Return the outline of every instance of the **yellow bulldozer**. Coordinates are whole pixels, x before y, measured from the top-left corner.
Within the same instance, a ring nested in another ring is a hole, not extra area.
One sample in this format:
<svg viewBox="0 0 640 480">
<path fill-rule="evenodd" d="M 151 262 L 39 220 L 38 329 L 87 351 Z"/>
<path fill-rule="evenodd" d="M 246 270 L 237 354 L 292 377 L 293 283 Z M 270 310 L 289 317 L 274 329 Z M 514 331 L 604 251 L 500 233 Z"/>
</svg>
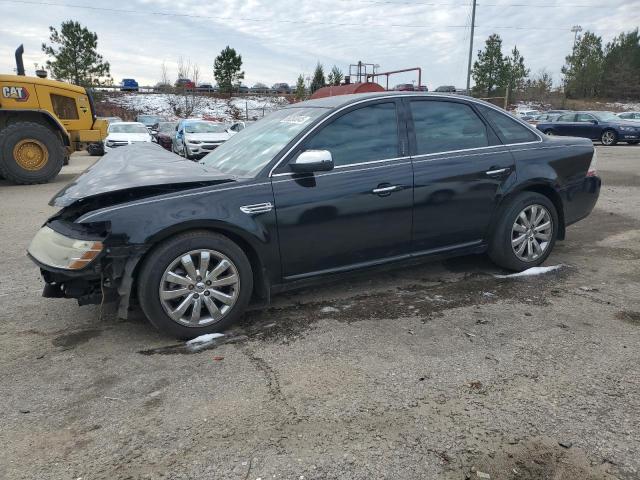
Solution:
<svg viewBox="0 0 640 480">
<path fill-rule="evenodd" d="M 39 71 L 36 77 L 26 76 L 22 57 L 24 49 L 21 44 L 16 51 L 16 75 L 0 75 L 0 177 L 19 184 L 31 184 L 48 182 L 58 174 L 72 152 L 85 149 L 87 144 L 100 142 L 106 137 L 107 123 L 103 120 L 96 120 L 96 116 L 91 92 L 83 87 L 46 79 L 46 71 Z"/>
</svg>

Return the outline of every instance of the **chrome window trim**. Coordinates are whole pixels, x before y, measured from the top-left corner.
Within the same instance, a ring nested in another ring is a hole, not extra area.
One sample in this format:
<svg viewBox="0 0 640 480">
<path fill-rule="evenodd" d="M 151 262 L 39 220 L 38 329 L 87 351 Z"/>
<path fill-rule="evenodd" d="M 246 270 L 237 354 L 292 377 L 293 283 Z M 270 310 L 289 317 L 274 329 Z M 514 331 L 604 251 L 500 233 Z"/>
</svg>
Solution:
<svg viewBox="0 0 640 480">
<path fill-rule="evenodd" d="M 192 196 L 203 195 L 221 191 L 231 190 L 271 184 L 271 182 L 263 182 L 259 183 L 254 183 L 247 185 L 239 185 L 217 189 L 212 189 L 203 191 L 186 193 L 160 198 L 153 198 L 111 207 L 107 207 L 87 213 L 77 219 L 74 223 L 81 223 L 99 214 L 115 211 L 124 208 L 159 202 Z"/>
<path fill-rule="evenodd" d="M 433 93 L 420 95 L 412 94 L 402 94 L 388 95 L 377 97 L 369 97 L 343 106 L 334 111 L 324 118 L 294 144 L 269 171 L 268 177 L 274 177 L 273 173 L 292 152 L 310 135 L 329 121 L 340 112 L 353 106 L 378 100 L 402 98 L 423 98 L 463 100 L 470 103 L 481 105 L 494 110 L 502 114 L 506 114 L 533 133 L 538 137 L 538 141 L 528 142 L 521 142 L 484 147 L 477 147 L 479 148 L 508 147 L 513 145 L 532 144 L 543 143 L 543 138 L 537 129 L 522 120 L 487 102 L 481 102 L 472 97 L 453 95 L 435 95 Z M 459 152 L 464 150 L 454 150 L 439 152 L 436 154 L 442 154 Z M 358 164 L 371 163 L 369 162 L 361 162 Z M 467 149 L 471 151 L 477 149 Z"/>
<path fill-rule="evenodd" d="M 367 161 L 369 162 L 361 162 L 345 165 L 335 166 L 333 170 L 343 169 L 358 166 L 376 164 L 412 158 L 408 156 L 404 156 L 402 157 L 397 157 L 386 159 Z M 271 178 L 282 177 L 287 176 L 291 176 L 297 174 L 294 172 L 282 172 L 284 173 L 273 174 Z"/>
<path fill-rule="evenodd" d="M 354 169 L 338 171 L 333 170 L 325 173 L 318 173 L 313 175 L 318 178 L 319 177 L 335 175 L 345 173 L 358 172 L 389 167 L 387 166 L 404 165 L 411 165 L 410 157 L 400 157 L 403 159 L 410 160 L 405 162 L 399 162 L 392 165 L 388 163 L 381 165 L 377 165 L 366 168 Z M 277 180 L 272 180 L 271 184 L 276 183 L 280 183 L 290 181 L 296 181 L 299 179 L 291 178 L 284 178 Z M 289 176 L 291 173 L 278 174 L 281 175 L 285 175 Z M 398 160 L 397 158 L 392 160 Z"/>
</svg>

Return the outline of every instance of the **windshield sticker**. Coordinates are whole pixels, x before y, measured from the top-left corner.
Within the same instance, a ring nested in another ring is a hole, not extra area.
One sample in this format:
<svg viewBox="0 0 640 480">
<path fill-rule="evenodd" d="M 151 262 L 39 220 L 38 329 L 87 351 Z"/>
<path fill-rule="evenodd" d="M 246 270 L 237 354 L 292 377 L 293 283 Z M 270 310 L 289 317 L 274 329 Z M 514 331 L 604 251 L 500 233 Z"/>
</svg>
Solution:
<svg viewBox="0 0 640 480">
<path fill-rule="evenodd" d="M 307 123 L 310 119 L 310 117 L 296 114 L 293 114 L 279 121 L 281 123 L 298 124 L 302 124 Z"/>
</svg>

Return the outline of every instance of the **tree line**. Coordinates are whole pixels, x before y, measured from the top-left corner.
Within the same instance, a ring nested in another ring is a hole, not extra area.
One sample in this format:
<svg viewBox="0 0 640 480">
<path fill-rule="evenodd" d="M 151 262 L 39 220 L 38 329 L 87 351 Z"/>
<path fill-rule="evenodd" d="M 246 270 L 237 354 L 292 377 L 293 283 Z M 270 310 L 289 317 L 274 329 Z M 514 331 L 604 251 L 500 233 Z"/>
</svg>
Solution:
<svg viewBox="0 0 640 480">
<path fill-rule="evenodd" d="M 623 32 L 604 45 L 601 37 L 589 31 L 578 37 L 562 68 L 562 89 L 566 98 L 640 98 L 640 36 L 637 28 L 629 32 Z M 525 94 L 531 98 L 542 97 L 551 92 L 553 85 L 552 76 L 545 70 L 532 75 L 516 45 L 511 50 L 507 56 L 502 53 L 502 38 L 494 33 L 487 38 L 484 48 L 479 51 L 471 73 L 475 83 L 471 94 L 481 97 L 504 96 L 508 94 L 512 98 Z M 42 50 L 49 58 L 45 63 L 53 78 L 84 86 L 114 83 L 110 73 L 110 64 L 97 52 L 98 36 L 76 21 L 70 20 L 61 24 L 61 28 L 49 27 L 49 43 L 42 43 Z M 230 92 L 239 86 L 244 74 L 242 67 L 242 56 L 234 49 L 227 45 L 214 60 L 213 72 L 221 92 Z M 344 79 L 343 73 L 335 64 L 326 76 L 323 65 L 317 64 L 307 90 L 304 75 L 299 75 L 294 90 L 296 98 L 301 99 L 327 85 L 340 85 Z M 198 74 L 197 66 L 190 67 L 192 76 Z M 185 74 L 179 65 L 179 78 Z M 164 66 L 163 77 L 167 77 Z"/>
<path fill-rule="evenodd" d="M 563 76 L 561 88 L 567 98 L 640 98 L 640 37 L 637 29 L 627 32 L 623 32 L 603 47 L 602 38 L 589 31 L 577 38 L 571 53 L 565 57 L 565 64 L 561 70 Z M 475 96 L 486 97 L 510 95 L 512 97 L 527 93 L 531 96 L 540 98 L 552 91 L 553 85 L 552 77 L 545 69 L 532 77 L 523 57 L 515 45 L 508 56 L 502 54 L 502 40 L 498 34 L 492 34 L 487 38 L 483 49 L 479 51 L 471 73 L 475 83 L 472 92 Z"/>
</svg>

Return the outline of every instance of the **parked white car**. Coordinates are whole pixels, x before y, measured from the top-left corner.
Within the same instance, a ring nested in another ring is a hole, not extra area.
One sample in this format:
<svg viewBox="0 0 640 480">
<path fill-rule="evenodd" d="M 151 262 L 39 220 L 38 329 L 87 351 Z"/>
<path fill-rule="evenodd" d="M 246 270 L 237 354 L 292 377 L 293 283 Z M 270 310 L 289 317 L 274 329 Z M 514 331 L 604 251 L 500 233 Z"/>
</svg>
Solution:
<svg viewBox="0 0 640 480">
<path fill-rule="evenodd" d="M 105 153 L 107 153 L 115 148 L 136 143 L 150 143 L 153 139 L 144 124 L 137 122 L 118 122 L 116 123 L 111 123 L 108 128 L 108 134 L 104 142 L 105 148 L 104 146 Z"/>
<path fill-rule="evenodd" d="M 179 122 L 176 128 L 176 133 L 173 139 L 173 152 L 186 158 L 191 159 L 199 159 L 209 153 L 244 128 L 244 122 L 237 122 L 231 125 L 210 121 L 195 119 L 187 119 Z"/>
<path fill-rule="evenodd" d="M 640 122 L 640 112 L 638 111 L 630 111 L 626 112 L 619 113 L 616 115 L 622 119 L 629 121 Z"/>
</svg>

